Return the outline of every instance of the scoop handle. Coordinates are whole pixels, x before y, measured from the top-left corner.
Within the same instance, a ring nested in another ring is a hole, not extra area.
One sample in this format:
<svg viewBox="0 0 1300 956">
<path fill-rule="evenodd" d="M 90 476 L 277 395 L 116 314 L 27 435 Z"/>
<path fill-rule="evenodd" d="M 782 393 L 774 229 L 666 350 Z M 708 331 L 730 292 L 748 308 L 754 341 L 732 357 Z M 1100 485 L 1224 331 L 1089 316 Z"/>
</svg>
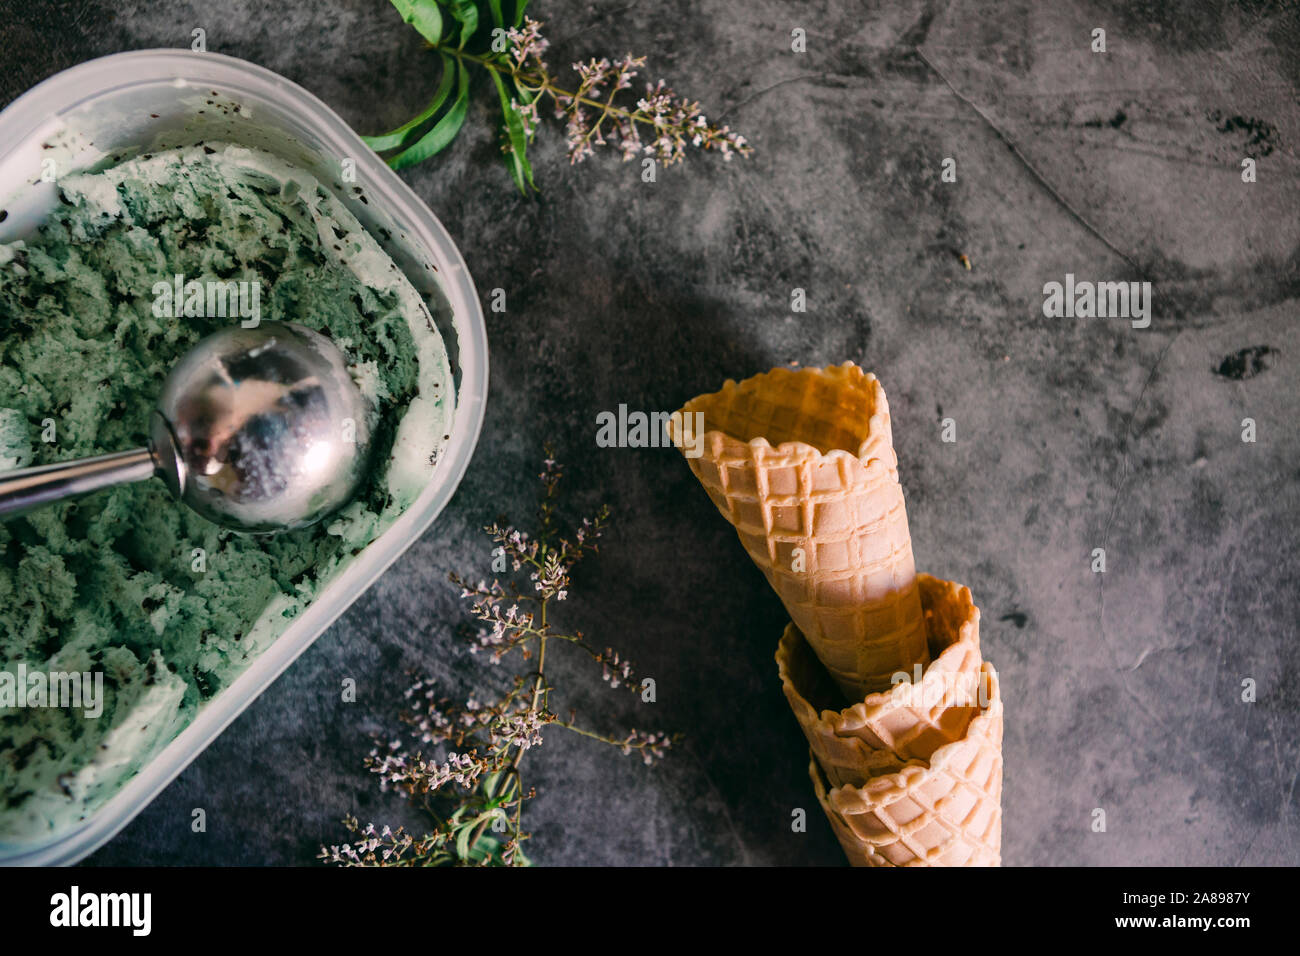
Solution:
<svg viewBox="0 0 1300 956">
<path fill-rule="evenodd" d="M 47 504 L 89 493 L 106 487 L 145 480 L 154 476 L 158 469 L 153 454 L 148 447 L 134 450 L 4 472 L 0 472 L 0 522 Z"/>
</svg>

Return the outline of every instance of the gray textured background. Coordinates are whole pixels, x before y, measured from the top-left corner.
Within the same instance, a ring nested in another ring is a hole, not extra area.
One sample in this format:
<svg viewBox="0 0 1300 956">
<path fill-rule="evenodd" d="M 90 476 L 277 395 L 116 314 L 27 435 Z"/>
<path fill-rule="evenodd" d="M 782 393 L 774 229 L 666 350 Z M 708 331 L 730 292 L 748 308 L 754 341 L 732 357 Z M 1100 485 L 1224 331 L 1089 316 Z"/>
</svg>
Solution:
<svg viewBox="0 0 1300 956">
<path fill-rule="evenodd" d="M 1007 864 L 1300 864 L 1297 537 L 1300 521 L 1296 309 L 1300 288 L 1300 15 L 1294 2 L 820 2 L 537 2 L 534 14 L 553 24 L 551 64 L 629 50 L 754 142 L 751 161 L 696 157 L 647 184 L 611 155 L 571 169 L 558 127 L 547 125 L 534 152 L 541 198 L 518 199 L 499 164 L 491 127 L 495 97 L 481 76 L 466 130 L 445 155 L 404 175 L 458 240 L 480 289 L 506 288 L 510 312 L 489 317 L 493 384 L 482 441 L 462 488 L 437 524 L 230 729 L 93 861 L 101 863 L 308 863 L 348 810 L 383 823 L 403 816 L 359 768 L 371 731 L 389 727 L 410 667 L 464 692 L 478 672 L 454 630 L 463 617 L 446 572 L 487 573 L 490 547 L 475 529 L 498 514 L 529 515 L 542 437 L 556 441 L 578 507 L 609 501 L 617 521 L 601 555 L 581 572 L 565 620 L 622 650 L 659 683 L 659 703 L 645 707 L 602 688 L 584 664 L 560 671 L 561 698 L 596 725 L 662 727 L 689 740 L 654 769 L 558 731 L 525 764 L 540 794 L 528 808 L 533 856 L 548 864 L 841 864 L 842 857 L 808 787 L 806 747 L 780 695 L 772 659 L 783 611 L 674 450 L 596 449 L 594 413 L 619 405 L 658 410 L 776 364 L 858 361 L 879 374 L 888 391 L 919 568 L 969 584 L 983 610 L 984 654 L 1000 668 L 1006 700 L 1004 859 Z M 211 49 L 257 62 L 302 83 L 365 133 L 396 126 L 424 102 L 435 75 L 416 38 L 381 0 L 293 4 L 135 2 L 0 2 L 0 104 L 57 70 L 115 50 L 187 45 L 191 28 L 204 26 Z M 1155 282 L 1155 319 L 1143 332 L 1119 320 L 1045 320 L 1041 286 L 1070 272 L 1094 280 L 1144 278 Z M 1256 345 L 1272 349 L 1258 366 L 1223 360 Z M 810 833 L 790 833 L 791 807 L 810 808 Z M 340 704 L 339 680 L 356 677 L 362 700 Z M 809 312 L 790 314 L 791 288 L 807 289 Z M 1108 55 L 1087 50 L 1095 26 L 1107 29 Z M 208 810 L 208 833 L 189 832 L 194 806 Z M 1092 808 L 1107 809 L 1108 833 L 1089 832 Z M 808 53 L 790 52 L 791 28 L 807 29 Z M 1259 182 L 1241 183 L 1240 161 L 1255 156 Z M 958 183 L 939 181 L 942 158 L 957 159 Z M 1088 569 L 1093 547 L 1109 554 L 1104 577 Z M 957 444 L 940 442 L 941 418 L 957 420 Z M 1242 418 L 1258 421 L 1258 443 L 1240 441 Z M 1245 677 L 1258 681 L 1258 703 L 1238 700 Z"/>
</svg>

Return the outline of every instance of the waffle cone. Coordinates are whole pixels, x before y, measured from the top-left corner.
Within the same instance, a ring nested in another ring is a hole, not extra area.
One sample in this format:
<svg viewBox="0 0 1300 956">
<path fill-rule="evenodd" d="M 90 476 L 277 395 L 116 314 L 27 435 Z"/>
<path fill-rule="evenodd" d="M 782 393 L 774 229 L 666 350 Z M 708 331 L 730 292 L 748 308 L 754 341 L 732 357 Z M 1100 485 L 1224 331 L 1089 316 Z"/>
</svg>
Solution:
<svg viewBox="0 0 1300 956">
<path fill-rule="evenodd" d="M 788 613 L 843 694 L 853 701 L 890 686 L 892 675 L 930 661 L 902 490 L 899 484 L 887 400 L 877 379 L 851 363 L 820 369 L 776 369 L 688 401 L 670 425 L 678 447 L 691 447 L 682 431 L 695 432 L 695 412 L 702 415 L 701 455 L 686 459 L 722 515 L 731 522 L 747 552 L 782 600 Z"/>
<path fill-rule="evenodd" d="M 911 760 L 897 771 L 875 776 L 861 786 L 831 786 L 814 755 L 809 770 L 819 802 L 851 864 L 861 866 L 1000 866 L 1002 763 L 1002 706 L 996 672 L 985 662 L 979 668 L 984 703 L 961 739 L 939 747 L 927 761 Z"/>
<path fill-rule="evenodd" d="M 852 706 L 840 710 L 832 684 L 798 629 L 788 625 L 778 647 L 776 658 L 785 696 L 831 786 L 862 786 L 875 776 L 896 771 L 908 760 L 928 760 L 942 747 L 962 739 L 979 710 L 981 663 L 978 610 L 968 588 L 921 573 L 917 580 L 931 662 L 917 682 L 899 684 L 887 691 L 870 694 Z"/>
</svg>

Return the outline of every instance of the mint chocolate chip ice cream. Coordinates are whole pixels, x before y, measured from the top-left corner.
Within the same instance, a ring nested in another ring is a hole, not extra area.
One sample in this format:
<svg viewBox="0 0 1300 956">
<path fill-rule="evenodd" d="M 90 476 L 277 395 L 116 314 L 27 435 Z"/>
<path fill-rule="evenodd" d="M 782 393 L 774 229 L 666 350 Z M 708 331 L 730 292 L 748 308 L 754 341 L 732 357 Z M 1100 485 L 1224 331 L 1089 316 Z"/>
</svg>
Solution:
<svg viewBox="0 0 1300 956">
<path fill-rule="evenodd" d="M 35 238 L 0 246 L 0 469 L 36 465 L 144 446 L 150 409 L 172 364 L 204 336 L 241 319 L 157 308 L 159 282 L 257 283 L 261 320 L 297 322 L 328 335 L 348 358 L 350 370 L 373 408 L 371 472 L 354 501 L 316 527 L 269 537 L 242 536 L 219 528 L 173 500 L 160 481 L 143 482 L 52 505 L 0 524 L 0 843 L 46 840 L 82 820 L 142 767 L 257 656 L 353 557 L 395 521 L 425 488 L 450 429 L 453 387 L 447 352 L 425 304 L 401 271 L 347 209 L 312 176 L 267 153 L 210 144 L 144 155 L 98 173 L 66 176 L 59 182 L 63 203 Z M 12 675 L 25 671 L 103 673 L 102 713 L 95 719 L 79 707 L 23 706 Z"/>
</svg>

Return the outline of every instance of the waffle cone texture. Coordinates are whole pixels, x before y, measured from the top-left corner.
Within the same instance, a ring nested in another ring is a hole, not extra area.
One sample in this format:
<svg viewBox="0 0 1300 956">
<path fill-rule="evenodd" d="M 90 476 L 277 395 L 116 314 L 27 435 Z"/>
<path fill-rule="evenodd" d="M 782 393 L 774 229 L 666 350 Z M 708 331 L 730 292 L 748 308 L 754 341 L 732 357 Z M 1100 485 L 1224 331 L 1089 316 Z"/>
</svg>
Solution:
<svg viewBox="0 0 1300 956">
<path fill-rule="evenodd" d="M 783 692 L 809 744 L 813 790 L 851 864 L 863 866 L 995 866 L 1001 864 L 1002 704 L 997 674 L 981 657 L 978 610 L 967 587 L 916 573 L 885 394 L 875 376 L 847 363 L 823 369 L 773 370 L 687 402 L 669 428 L 697 429 L 704 434 L 689 465 L 792 617 L 775 654 Z M 689 436 L 672 435 L 681 448 Z"/>
<path fill-rule="evenodd" d="M 843 709 L 819 705 L 834 701 L 834 686 L 797 630 L 789 626 L 777 649 L 777 664 L 785 695 L 811 747 L 810 776 L 820 804 L 850 862 L 859 866 L 1000 866 L 1003 710 L 996 670 L 980 657 L 977 610 L 967 587 L 920 574 L 920 592 L 933 662 L 917 684 L 903 684 Z"/>
<path fill-rule="evenodd" d="M 851 363 L 820 369 L 776 369 L 689 401 L 679 412 L 687 427 L 703 414 L 702 454 L 687 461 L 722 515 L 733 525 L 745 549 L 781 599 L 789 615 L 847 698 L 853 701 L 890 686 L 892 675 L 929 662 L 913 555 L 885 393 L 876 378 Z"/>
</svg>

